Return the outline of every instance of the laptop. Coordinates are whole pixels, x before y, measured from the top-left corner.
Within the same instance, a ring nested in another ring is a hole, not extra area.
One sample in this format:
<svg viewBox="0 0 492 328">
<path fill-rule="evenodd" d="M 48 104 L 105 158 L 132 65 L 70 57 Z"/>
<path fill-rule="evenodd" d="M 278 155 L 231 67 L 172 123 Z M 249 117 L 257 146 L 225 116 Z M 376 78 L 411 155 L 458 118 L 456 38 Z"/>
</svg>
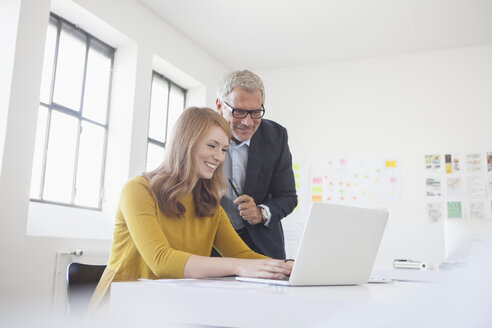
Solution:
<svg viewBox="0 0 492 328">
<path fill-rule="evenodd" d="M 317 202 L 312 204 L 309 215 L 290 276 L 286 280 L 282 280 L 242 277 L 236 277 L 236 280 L 290 286 L 343 285 L 356 285 L 368 283 L 388 217 L 388 212 L 384 210 L 370 209 Z"/>
</svg>

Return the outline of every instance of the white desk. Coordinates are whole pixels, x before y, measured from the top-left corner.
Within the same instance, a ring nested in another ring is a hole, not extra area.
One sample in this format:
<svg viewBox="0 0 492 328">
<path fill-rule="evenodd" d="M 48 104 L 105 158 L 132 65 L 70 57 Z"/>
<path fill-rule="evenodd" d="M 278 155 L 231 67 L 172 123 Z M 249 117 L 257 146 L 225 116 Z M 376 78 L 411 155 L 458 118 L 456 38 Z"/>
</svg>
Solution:
<svg viewBox="0 0 492 328">
<path fill-rule="evenodd" d="M 355 286 L 291 287 L 287 287 L 231 281 L 211 280 L 184 280 L 172 282 L 146 281 L 113 283 L 111 291 L 110 314 L 119 318 L 127 317 L 132 319 L 139 318 L 147 322 L 158 323 L 178 323 L 234 327 L 366 327 L 387 326 L 394 323 L 399 314 L 408 312 L 405 306 L 414 295 L 423 292 L 433 284 L 401 282 Z"/>
</svg>

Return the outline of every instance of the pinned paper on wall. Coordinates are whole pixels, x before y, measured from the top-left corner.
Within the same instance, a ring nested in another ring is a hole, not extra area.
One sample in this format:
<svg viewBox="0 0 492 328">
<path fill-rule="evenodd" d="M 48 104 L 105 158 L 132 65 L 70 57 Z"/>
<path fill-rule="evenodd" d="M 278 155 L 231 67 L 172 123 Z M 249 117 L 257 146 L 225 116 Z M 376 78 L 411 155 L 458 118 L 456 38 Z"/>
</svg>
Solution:
<svg viewBox="0 0 492 328">
<path fill-rule="evenodd" d="M 426 181 L 426 196 L 429 197 L 438 197 L 442 196 L 441 187 L 441 180 L 438 178 L 427 178 Z"/>
<path fill-rule="evenodd" d="M 462 203 L 458 201 L 456 202 L 447 202 L 447 216 L 449 219 L 458 218 L 460 219 L 463 218 L 462 207 Z"/>
<path fill-rule="evenodd" d="M 425 167 L 426 171 L 431 172 L 439 172 L 441 168 L 441 155 L 437 154 L 432 154 L 430 155 L 425 155 Z"/>
<path fill-rule="evenodd" d="M 441 220 L 443 215 L 442 210 L 442 204 L 439 202 L 430 202 L 432 203 L 427 203 L 427 216 L 429 221 L 433 222 L 437 222 Z"/>
<path fill-rule="evenodd" d="M 331 158 L 326 161 L 325 168 L 325 174 L 323 178 L 323 201 L 339 203 L 383 203 L 397 201 L 400 195 L 400 172 L 398 159 L 390 158 Z"/>
<path fill-rule="evenodd" d="M 438 172 L 433 172 L 434 162 L 438 162 L 438 155 L 425 155 L 426 185 L 426 193 L 427 197 L 432 197 L 441 196 L 443 199 L 448 218 L 488 218 L 492 219 L 492 208 L 489 209 L 489 202 L 492 207 L 492 196 L 492 152 L 468 152 L 463 154 L 449 152 L 443 156 L 445 169 Z M 434 201 L 432 198 L 428 198 L 426 202 L 430 203 Z M 442 182 L 440 191 L 439 184 L 440 179 Z"/>
<path fill-rule="evenodd" d="M 474 219 L 484 219 L 485 217 L 485 206 L 484 202 L 480 201 L 470 201 L 468 206 L 469 212 L 469 216 L 467 217 Z"/>
<path fill-rule="evenodd" d="M 467 196 L 474 199 L 485 198 L 485 188 L 484 179 L 480 176 L 469 176 L 466 181 L 467 191 Z"/>
<path fill-rule="evenodd" d="M 463 195 L 463 193 L 462 178 L 460 177 L 456 178 L 448 178 L 447 181 L 447 196 L 449 197 L 456 198 L 464 196 Z"/>
<path fill-rule="evenodd" d="M 481 158 L 480 153 L 473 153 L 471 154 L 467 154 L 466 157 L 466 162 L 467 172 L 479 172 L 481 169 Z"/>
<path fill-rule="evenodd" d="M 446 174 L 449 174 L 458 173 L 462 171 L 461 165 L 461 160 L 459 155 L 457 154 L 446 154 L 445 157 L 445 168 Z"/>
</svg>

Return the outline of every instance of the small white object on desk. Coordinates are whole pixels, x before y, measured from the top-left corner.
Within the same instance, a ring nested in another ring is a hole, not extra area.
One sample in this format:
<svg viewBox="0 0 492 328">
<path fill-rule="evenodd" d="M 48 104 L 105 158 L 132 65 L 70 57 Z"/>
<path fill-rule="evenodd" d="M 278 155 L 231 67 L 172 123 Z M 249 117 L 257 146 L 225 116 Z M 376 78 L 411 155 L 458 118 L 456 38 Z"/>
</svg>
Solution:
<svg viewBox="0 0 492 328">
<path fill-rule="evenodd" d="M 424 270 L 428 268 L 427 264 L 423 262 L 419 261 L 415 261 L 407 259 L 395 259 L 393 262 L 393 267 L 397 269 L 411 269 Z"/>
</svg>

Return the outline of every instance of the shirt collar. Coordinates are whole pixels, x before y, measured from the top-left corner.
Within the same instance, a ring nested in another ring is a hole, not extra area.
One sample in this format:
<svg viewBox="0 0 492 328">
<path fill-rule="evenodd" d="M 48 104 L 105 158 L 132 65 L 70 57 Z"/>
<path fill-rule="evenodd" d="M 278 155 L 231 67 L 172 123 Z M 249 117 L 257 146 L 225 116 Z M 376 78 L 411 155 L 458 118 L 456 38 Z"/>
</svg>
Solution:
<svg viewBox="0 0 492 328">
<path fill-rule="evenodd" d="M 238 148 L 243 147 L 241 146 L 245 145 L 249 147 L 250 145 L 251 139 L 250 139 L 246 141 L 241 142 L 240 144 L 236 144 L 234 141 L 234 140 L 231 139 L 230 144 L 231 147 Z"/>
</svg>

